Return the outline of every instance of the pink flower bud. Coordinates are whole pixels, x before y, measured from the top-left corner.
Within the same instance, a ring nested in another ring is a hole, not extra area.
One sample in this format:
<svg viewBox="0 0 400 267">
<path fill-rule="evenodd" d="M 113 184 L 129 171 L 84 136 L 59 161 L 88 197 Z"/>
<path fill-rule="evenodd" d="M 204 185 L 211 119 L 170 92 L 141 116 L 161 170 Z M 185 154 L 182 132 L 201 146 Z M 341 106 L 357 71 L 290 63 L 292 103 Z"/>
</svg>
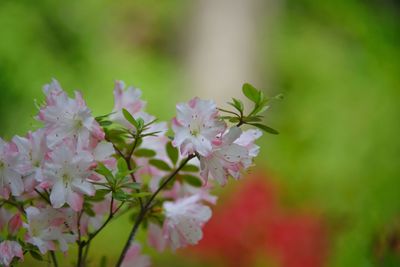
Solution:
<svg viewBox="0 0 400 267">
<path fill-rule="evenodd" d="M 12 217 L 8 223 L 8 230 L 11 235 L 16 235 L 21 227 L 22 227 L 22 219 L 20 213 L 17 213 Z"/>
</svg>

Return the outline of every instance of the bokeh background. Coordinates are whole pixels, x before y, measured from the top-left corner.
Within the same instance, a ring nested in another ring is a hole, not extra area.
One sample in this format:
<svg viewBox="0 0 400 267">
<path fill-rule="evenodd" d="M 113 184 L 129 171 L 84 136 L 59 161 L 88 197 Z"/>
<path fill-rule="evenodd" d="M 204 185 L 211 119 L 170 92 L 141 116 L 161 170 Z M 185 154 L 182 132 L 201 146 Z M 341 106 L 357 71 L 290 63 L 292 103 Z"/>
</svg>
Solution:
<svg viewBox="0 0 400 267">
<path fill-rule="evenodd" d="M 210 0 L 182 1 L 130 0 L 102 1 L 0 0 L 0 135 L 5 139 L 25 132 L 38 124 L 33 120 L 36 110 L 33 99 L 42 100 L 41 87 L 53 77 L 58 79 L 66 91 L 81 90 L 95 115 L 107 114 L 113 107 L 112 93 L 113 80 L 121 79 L 142 89 L 144 97 L 148 102 L 148 111 L 163 120 L 169 120 L 174 114 L 174 104 L 195 95 L 205 98 L 215 98 L 220 103 L 232 96 L 239 96 L 242 82 L 250 82 L 270 95 L 284 94 L 284 100 L 273 102 L 267 117 L 267 123 L 280 131 L 280 136 L 265 135 L 260 142 L 262 149 L 257 168 L 246 178 L 220 190 L 221 198 L 215 210 L 215 217 L 205 229 L 205 238 L 197 248 L 159 255 L 143 244 L 145 252 L 153 256 L 154 266 L 267 266 L 275 267 L 364 266 L 400 266 L 400 29 L 400 3 L 395 0 L 342 0 L 330 1 L 296 0 Z M 114 222 L 95 242 L 92 265 L 98 266 L 103 254 L 108 256 L 108 266 L 112 266 L 128 234 L 130 221 L 127 216 L 120 222 Z M 64 256 L 64 266 L 71 266 L 71 260 Z M 28 257 L 25 266 L 35 266 Z"/>
</svg>

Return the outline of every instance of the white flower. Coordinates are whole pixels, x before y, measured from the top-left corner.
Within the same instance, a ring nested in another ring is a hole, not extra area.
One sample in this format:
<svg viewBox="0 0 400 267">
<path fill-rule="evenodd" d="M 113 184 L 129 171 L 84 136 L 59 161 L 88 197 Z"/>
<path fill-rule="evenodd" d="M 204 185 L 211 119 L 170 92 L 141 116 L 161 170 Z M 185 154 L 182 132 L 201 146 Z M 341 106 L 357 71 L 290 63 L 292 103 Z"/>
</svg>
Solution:
<svg viewBox="0 0 400 267">
<path fill-rule="evenodd" d="M 251 129 L 244 131 L 240 136 L 234 143 L 242 146 L 247 148 L 249 152 L 249 156 L 253 158 L 257 156 L 259 153 L 260 147 L 254 143 L 255 141 L 256 140 L 262 136 L 262 132 L 258 129 Z"/>
<path fill-rule="evenodd" d="M 44 254 L 49 250 L 56 250 L 54 242 L 58 242 L 60 250 L 64 252 L 68 250 L 68 243 L 72 243 L 76 240 L 76 236 L 70 233 L 71 231 L 70 225 L 72 222 L 70 219 L 72 215 L 68 210 L 57 210 L 49 208 L 39 210 L 37 207 L 28 207 L 26 210 L 27 219 L 28 223 L 25 223 L 23 227 L 27 229 L 27 242 L 37 246 L 41 253 Z"/>
<path fill-rule="evenodd" d="M 8 267 L 14 258 L 15 257 L 22 259 L 24 258 L 22 248 L 18 242 L 14 241 L 9 241 L 7 240 L 0 243 L 0 265 L 3 265 Z"/>
<path fill-rule="evenodd" d="M 203 225 L 211 218 L 212 212 L 209 207 L 200 203 L 201 197 L 197 195 L 193 195 L 193 196 L 181 199 L 174 202 L 164 202 L 163 206 L 165 210 L 165 214 L 166 218 L 164 222 L 163 231 L 164 236 L 173 250 L 190 245 L 195 245 L 201 240 L 203 235 L 202 230 Z"/>
<path fill-rule="evenodd" d="M 104 133 L 99 125 L 91 114 L 91 112 L 79 92 L 75 92 L 75 99 L 69 98 L 65 92 L 61 89 L 56 81 L 53 81 L 52 84 L 47 86 L 44 90 L 47 96 L 46 99 L 46 105 L 42 107 L 39 113 L 38 119 L 44 122 L 47 134 L 47 138 L 49 147 L 52 147 L 60 143 L 67 138 L 72 138 L 77 140 L 78 147 L 83 148 L 88 146 L 92 137 L 101 141 L 104 137 Z"/>
<path fill-rule="evenodd" d="M 46 137 L 44 129 L 40 129 L 36 131 L 28 133 L 27 138 L 23 137 L 15 136 L 12 141 L 15 143 L 18 148 L 19 158 L 19 169 L 24 176 L 24 182 L 26 192 L 31 192 L 34 188 L 36 184 L 36 181 L 40 181 L 43 177 L 42 168 L 48 148 L 46 142 Z"/>
<path fill-rule="evenodd" d="M 122 81 L 115 81 L 114 94 L 114 105 L 113 114 L 110 115 L 110 119 L 116 122 L 118 122 L 125 126 L 131 126 L 129 122 L 125 120 L 125 119 L 122 113 L 122 109 L 124 108 L 136 118 L 141 114 L 147 102 L 142 101 L 141 98 L 142 93 L 141 90 L 131 87 L 125 88 L 125 83 Z"/>
<path fill-rule="evenodd" d="M 0 195 L 7 199 L 8 199 L 10 193 L 14 196 L 20 196 L 24 191 L 24 186 L 21 175 L 18 171 L 18 166 L 19 162 L 18 155 L 18 150 L 15 144 L 11 143 L 5 143 L 0 137 Z"/>
<path fill-rule="evenodd" d="M 249 156 L 249 150 L 245 147 L 238 144 L 234 143 L 240 136 L 242 132 L 239 127 L 233 127 L 226 133 L 222 137 L 219 143 L 215 142 L 213 150 L 207 157 L 200 157 L 201 169 L 201 176 L 207 181 L 208 177 L 210 176 L 216 180 L 219 184 L 224 185 L 228 179 L 228 175 L 230 175 L 237 179 L 240 178 L 240 173 L 243 168 L 251 165 L 251 159 Z"/>
<path fill-rule="evenodd" d="M 122 264 L 122 267 L 149 267 L 151 263 L 149 257 L 141 254 L 141 246 L 137 243 L 133 243 L 128 250 Z"/>
<path fill-rule="evenodd" d="M 212 151 L 212 143 L 218 135 L 223 133 L 226 127 L 225 123 L 218 118 L 218 111 L 214 102 L 212 101 L 202 100 L 198 98 L 194 98 L 188 102 L 190 103 L 181 103 L 176 106 L 177 111 L 177 115 L 172 122 L 172 128 L 175 134 L 175 137 L 173 141 L 173 146 L 180 147 L 182 155 L 186 155 L 190 153 L 198 152 L 201 156 L 206 156 Z"/>
<path fill-rule="evenodd" d="M 50 196 L 50 200 L 54 208 L 60 208 L 67 202 L 73 210 L 77 211 L 81 210 L 83 201 L 82 194 L 88 195 L 92 195 L 96 192 L 94 186 L 87 180 L 91 175 L 90 167 L 93 163 L 93 159 L 91 154 L 85 151 L 80 151 L 76 153 L 66 145 L 58 147 L 50 154 L 51 160 L 45 163 L 44 172 L 45 180 L 52 183 L 52 190 Z"/>
</svg>

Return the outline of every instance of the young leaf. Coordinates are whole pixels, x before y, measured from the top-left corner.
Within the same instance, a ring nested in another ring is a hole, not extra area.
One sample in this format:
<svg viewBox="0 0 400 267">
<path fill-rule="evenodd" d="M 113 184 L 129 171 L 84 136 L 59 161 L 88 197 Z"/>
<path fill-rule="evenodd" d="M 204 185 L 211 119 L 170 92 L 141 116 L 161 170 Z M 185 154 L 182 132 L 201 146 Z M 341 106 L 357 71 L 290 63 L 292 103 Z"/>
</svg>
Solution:
<svg viewBox="0 0 400 267">
<path fill-rule="evenodd" d="M 136 128 L 138 128 L 138 123 L 130 113 L 124 108 L 122 109 L 123 115 L 127 121 L 128 121 Z"/>
<path fill-rule="evenodd" d="M 144 123 L 145 124 L 143 119 L 139 117 L 136 121 L 137 121 L 137 129 L 142 129 L 144 127 Z"/>
<path fill-rule="evenodd" d="M 129 199 L 130 197 L 130 195 L 121 190 L 117 190 L 119 191 L 113 192 L 113 195 L 114 199 L 121 201 L 125 201 Z"/>
<path fill-rule="evenodd" d="M 276 130 L 268 126 L 258 123 L 249 123 L 247 124 L 252 125 L 262 130 L 271 134 L 275 134 L 276 135 L 280 133 Z"/>
<path fill-rule="evenodd" d="M 128 172 L 129 170 L 126 162 L 125 159 L 121 158 L 119 158 L 117 162 L 117 167 L 119 172 L 122 173 Z"/>
<path fill-rule="evenodd" d="M 260 91 L 255 88 L 255 87 L 248 83 L 244 83 L 242 87 L 243 94 L 250 100 L 256 104 L 257 104 L 260 102 L 261 98 L 260 98 L 261 96 Z"/>
<path fill-rule="evenodd" d="M 194 165 L 188 164 L 184 166 L 181 170 L 187 172 L 198 172 L 199 170 L 200 169 L 196 166 Z"/>
<path fill-rule="evenodd" d="M 138 149 L 134 154 L 139 157 L 148 157 L 146 158 L 154 157 L 156 154 L 156 152 L 152 150 L 148 149 Z"/>
<path fill-rule="evenodd" d="M 104 176 L 109 182 L 114 180 L 114 177 L 112 173 L 103 163 L 99 162 L 97 168 L 96 167 L 96 172 Z"/>
<path fill-rule="evenodd" d="M 32 257 L 37 260 L 42 261 L 43 261 L 43 258 L 41 254 L 36 251 L 32 250 L 29 251 L 29 252 Z"/>
<path fill-rule="evenodd" d="M 135 189 L 139 189 L 141 188 L 141 184 L 139 183 L 125 183 L 127 184 L 123 184 L 122 187 L 124 188 Z"/>
<path fill-rule="evenodd" d="M 232 106 L 241 113 L 243 113 L 244 106 L 242 102 L 238 99 L 234 98 L 232 98 L 233 102 L 228 102 L 228 104 Z"/>
<path fill-rule="evenodd" d="M 104 200 L 105 196 L 109 193 L 110 193 L 110 190 L 108 189 L 97 189 L 95 194 L 94 196 L 90 196 L 86 198 L 89 200 L 95 202 L 99 202 L 103 200 Z"/>
<path fill-rule="evenodd" d="M 109 126 L 113 123 L 110 121 L 104 120 L 106 121 L 101 121 L 99 122 L 100 126 L 104 127 Z"/>
<path fill-rule="evenodd" d="M 161 170 L 168 171 L 172 170 L 171 169 L 169 165 L 163 161 L 161 160 L 156 159 L 152 159 L 148 162 L 152 165 Z"/>
<path fill-rule="evenodd" d="M 166 150 L 169 158 L 170 158 L 174 165 L 176 165 L 177 161 L 178 161 L 179 153 L 178 149 L 172 146 L 172 142 L 168 142 L 166 146 Z"/>
<path fill-rule="evenodd" d="M 202 185 L 202 181 L 198 177 L 191 175 L 183 175 L 182 178 L 185 182 L 193 186 L 197 187 L 201 187 Z"/>
<path fill-rule="evenodd" d="M 131 197 L 137 198 L 141 198 L 149 196 L 153 195 L 152 194 L 151 192 L 138 192 L 140 193 L 135 193 L 131 194 Z"/>
</svg>

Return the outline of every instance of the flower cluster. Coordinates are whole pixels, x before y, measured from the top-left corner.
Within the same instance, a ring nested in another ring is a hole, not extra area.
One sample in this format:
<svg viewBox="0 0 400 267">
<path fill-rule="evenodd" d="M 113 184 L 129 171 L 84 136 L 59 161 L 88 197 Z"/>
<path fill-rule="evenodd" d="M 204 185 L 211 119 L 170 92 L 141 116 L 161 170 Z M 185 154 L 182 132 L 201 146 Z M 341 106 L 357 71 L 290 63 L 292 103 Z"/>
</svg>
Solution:
<svg viewBox="0 0 400 267">
<path fill-rule="evenodd" d="M 221 185 L 226 184 L 230 176 L 237 180 L 253 163 L 253 158 L 257 156 L 260 148 L 254 143 L 262 134 L 260 129 L 272 133 L 277 132 L 261 123 L 262 113 L 267 108 L 267 100 L 261 92 L 248 84 L 243 85 L 244 95 L 254 103 L 254 109 L 245 116 L 242 102 L 236 98 L 229 104 L 234 107 L 234 111 L 219 109 L 213 101 L 194 98 L 187 103 L 181 103 L 176 106 L 177 114 L 172 121 L 173 137 L 167 136 L 168 126 L 167 122 L 158 122 L 155 117 L 145 112 L 146 103 L 141 98 L 141 90 L 131 87 L 126 88 L 122 81 L 116 81 L 114 90 L 115 106 L 110 114 L 94 117 L 80 93 L 75 91 L 73 99 L 63 90 L 57 80 L 53 81 L 44 87 L 45 98 L 36 118 L 44 126 L 23 136 L 15 136 L 9 141 L 0 140 L 0 265 L 9 266 L 21 261 L 27 253 L 41 261 L 44 255 L 49 254 L 56 267 L 57 263 L 56 251 L 67 253 L 71 244 L 78 244 L 77 267 L 85 266 L 88 260 L 90 243 L 110 221 L 125 213 L 132 213 L 133 227 L 116 266 L 150 266 L 150 259 L 140 253 L 141 246 L 133 241 L 136 232 L 144 221 L 147 226 L 148 244 L 159 251 L 169 248 L 173 250 L 198 243 L 202 236 L 202 227 L 211 219 L 212 211 L 210 206 L 216 203 L 216 196 L 211 194 L 215 181 Z M 254 127 L 246 130 L 240 128 L 245 125 Z"/>
</svg>

